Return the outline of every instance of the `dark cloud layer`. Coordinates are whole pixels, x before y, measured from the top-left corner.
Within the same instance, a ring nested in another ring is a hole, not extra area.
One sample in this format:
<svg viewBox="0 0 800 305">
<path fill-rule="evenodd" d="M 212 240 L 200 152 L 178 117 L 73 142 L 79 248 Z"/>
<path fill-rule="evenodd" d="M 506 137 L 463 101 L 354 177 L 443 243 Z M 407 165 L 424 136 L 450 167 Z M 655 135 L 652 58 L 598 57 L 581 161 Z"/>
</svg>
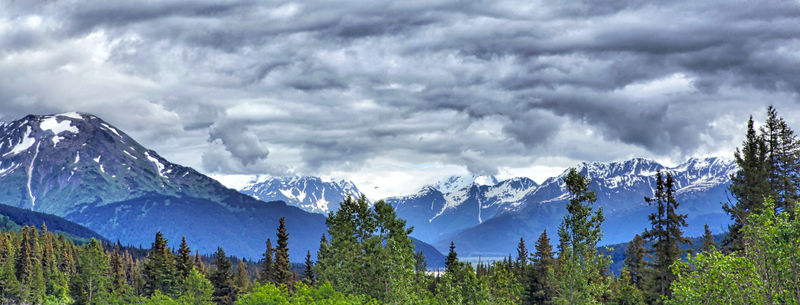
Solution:
<svg viewBox="0 0 800 305">
<path fill-rule="evenodd" d="M 24 114 L 70 110 L 93 112 L 127 129 L 148 144 L 216 173 L 284 173 L 288 171 L 309 174 L 356 170 L 369 160 L 381 158 L 414 164 L 433 163 L 462 166 L 475 173 L 497 173 L 499 168 L 526 167 L 544 158 L 609 160 L 633 156 L 680 159 L 687 156 L 731 150 L 739 142 L 742 123 L 750 113 L 761 114 L 767 104 L 775 104 L 795 126 L 800 112 L 800 4 L 796 1 L 673 1 L 657 3 L 634 1 L 472 1 L 335 2 L 232 1 L 221 4 L 209 1 L 59 1 L 40 2 L 4 2 L 0 20 L 0 119 L 9 120 Z M 206 143 L 184 152 L 187 142 Z"/>
</svg>

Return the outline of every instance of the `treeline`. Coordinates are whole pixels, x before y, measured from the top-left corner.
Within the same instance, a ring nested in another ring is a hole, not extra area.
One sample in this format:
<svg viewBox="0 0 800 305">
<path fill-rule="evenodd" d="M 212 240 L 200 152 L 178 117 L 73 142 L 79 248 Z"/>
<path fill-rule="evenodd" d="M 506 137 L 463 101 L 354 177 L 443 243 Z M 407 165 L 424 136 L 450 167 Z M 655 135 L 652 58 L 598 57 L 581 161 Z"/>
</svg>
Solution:
<svg viewBox="0 0 800 305">
<path fill-rule="evenodd" d="M 321 237 L 316 263 L 308 251 L 301 271 L 289 264 L 289 236 L 282 218 L 274 239 L 266 238 L 264 254 L 257 263 L 229 258 L 221 247 L 211 258 L 194 254 L 184 238 L 174 251 L 159 232 L 148 252 L 93 241 L 78 246 L 66 237 L 32 227 L 0 233 L 0 301 L 4 304 L 465 304 L 800 304 L 800 220 L 797 216 L 800 180 L 800 144 L 783 119 L 770 106 L 767 120 L 758 131 L 751 117 L 746 140 L 735 155 L 739 170 L 734 174 L 730 188 L 732 200 L 722 206 L 734 220 L 722 244 L 717 245 L 708 226 L 696 253 L 686 251 L 689 239 L 682 235 L 687 222 L 675 197 L 675 182 L 670 173 L 657 173 L 654 194 L 643 199 L 654 211 L 649 215 L 650 227 L 634 237 L 627 247 L 621 273 L 610 273 L 611 258 L 596 249 L 602 237 L 601 226 L 605 219 L 601 208 L 593 206 L 597 196 L 589 187 L 589 180 L 572 168 L 563 180 L 570 198 L 554 244 L 545 230 L 530 251 L 521 237 L 515 255 L 500 261 L 474 265 L 459 260 L 456 245 L 451 243 L 444 272 L 429 272 L 423 252 L 415 252 L 409 234 L 413 231 L 383 200 L 370 205 L 366 198 L 345 198 L 339 209 L 326 217 L 328 232 Z"/>
</svg>

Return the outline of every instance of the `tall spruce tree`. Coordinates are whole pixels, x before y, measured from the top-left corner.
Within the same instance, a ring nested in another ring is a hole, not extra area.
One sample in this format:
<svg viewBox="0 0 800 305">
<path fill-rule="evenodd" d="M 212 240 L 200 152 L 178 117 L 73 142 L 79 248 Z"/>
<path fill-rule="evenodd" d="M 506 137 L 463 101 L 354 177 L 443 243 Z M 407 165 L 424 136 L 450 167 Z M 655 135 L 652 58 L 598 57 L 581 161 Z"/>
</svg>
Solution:
<svg viewBox="0 0 800 305">
<path fill-rule="evenodd" d="M 644 289 L 644 279 L 649 269 L 645 259 L 647 252 L 646 248 L 644 246 L 644 239 L 638 234 L 636 234 L 633 239 L 626 248 L 626 253 L 624 261 L 624 267 L 628 272 L 628 277 L 631 285 L 633 285 L 640 290 Z"/>
<path fill-rule="evenodd" d="M 221 247 L 220 246 L 214 255 L 214 259 L 213 263 L 216 267 L 209 277 L 209 279 L 214 288 L 213 299 L 215 303 L 223 305 L 229 305 L 234 304 L 236 298 L 233 280 L 232 268 L 232 264 Z"/>
<path fill-rule="evenodd" d="M 111 286 L 113 292 L 117 295 L 122 295 L 126 293 L 127 287 L 127 276 L 122 256 L 120 253 L 120 248 L 117 244 L 111 253 L 110 258 Z"/>
<path fill-rule="evenodd" d="M 194 264 L 191 253 L 191 250 L 186 241 L 185 235 L 183 236 L 178 250 L 178 254 L 176 258 L 176 267 L 178 275 L 180 276 L 181 282 L 189 276 L 189 274 L 194 266 Z"/>
<path fill-rule="evenodd" d="M 729 227 L 729 232 L 723 241 L 723 245 L 730 251 L 739 251 L 744 249 L 741 231 L 749 214 L 760 209 L 763 205 L 763 198 L 771 193 L 768 178 L 767 148 L 764 139 L 756 133 L 752 116 L 748 119 L 746 138 L 741 147 L 736 149 L 734 155 L 738 170 L 730 178 L 729 190 L 734 200 L 723 205 L 723 209 L 729 214 L 734 222 Z"/>
<path fill-rule="evenodd" d="M 311 260 L 311 256 L 310 251 L 308 251 L 305 259 L 304 272 L 303 276 L 304 274 L 303 282 L 307 285 L 311 286 L 315 285 L 315 277 L 313 269 L 313 261 Z"/>
<path fill-rule="evenodd" d="M 651 223 L 651 229 L 646 229 L 642 236 L 644 239 L 653 241 L 652 254 L 652 263 L 653 269 L 648 279 L 649 289 L 648 302 L 661 304 L 661 296 L 669 297 L 671 293 L 670 286 L 675 277 L 670 267 L 675 261 L 680 260 L 681 256 L 685 251 L 680 249 L 680 245 L 691 243 L 689 239 L 683 236 L 682 228 L 687 226 L 686 221 L 686 215 L 676 213 L 679 205 L 674 196 L 674 180 L 671 174 L 667 174 L 665 181 L 660 170 L 656 176 L 656 189 L 653 197 L 644 197 L 647 204 L 656 206 L 656 211 L 648 216 Z"/>
<path fill-rule="evenodd" d="M 451 243 L 449 247 L 449 251 L 445 261 L 445 264 L 446 272 L 450 272 L 455 268 L 458 263 L 458 258 L 457 253 L 455 250 L 455 246 L 453 241 L 451 241 Z"/>
<path fill-rule="evenodd" d="M 551 304 L 555 293 L 553 284 L 549 279 L 547 275 L 553 271 L 555 261 L 552 246 L 546 230 L 542 232 L 535 245 L 535 252 L 531 255 L 532 266 L 528 273 L 527 286 L 525 290 L 525 304 Z"/>
<path fill-rule="evenodd" d="M 271 283 L 275 283 L 274 268 L 274 250 L 270 239 L 268 238 L 266 242 L 266 249 L 262 256 L 260 275 L 260 282 L 263 284 Z"/>
<path fill-rule="evenodd" d="M 714 239 L 714 237 L 708 225 L 709 224 L 705 224 L 704 229 L 704 234 L 702 238 L 703 242 L 702 244 L 701 251 L 708 252 L 714 251 L 717 247 L 717 245 Z"/>
<path fill-rule="evenodd" d="M 171 296 L 176 296 L 180 293 L 180 289 L 177 271 L 173 256 L 171 252 L 167 247 L 167 241 L 161 232 L 157 232 L 155 239 L 145 261 L 142 272 L 142 276 L 144 281 L 144 293 L 148 296 L 158 291 Z"/>
<path fill-rule="evenodd" d="M 768 194 L 774 199 L 776 206 L 779 210 L 788 210 L 792 215 L 794 204 L 800 197 L 798 190 L 800 183 L 800 149 L 800 143 L 794 133 L 782 117 L 778 116 L 777 111 L 773 106 L 769 106 L 767 112 L 767 119 L 761 130 L 763 139 L 766 141 L 768 166 L 767 167 L 768 174 L 767 175 L 771 192 Z"/>
<path fill-rule="evenodd" d="M 279 226 L 277 232 L 277 246 L 275 250 L 275 268 L 274 274 L 277 282 L 285 285 L 289 288 L 291 288 L 294 282 L 294 275 L 291 270 L 291 264 L 289 258 L 289 253 L 288 242 L 289 234 L 286 229 L 285 224 L 285 220 L 282 216 L 279 221 Z"/>
<path fill-rule="evenodd" d="M 516 268 L 515 273 L 518 278 L 522 281 L 524 286 L 526 272 L 528 268 L 528 258 L 529 254 L 525 244 L 524 238 L 520 237 L 520 240 L 517 247 L 517 257 L 515 262 Z"/>
</svg>

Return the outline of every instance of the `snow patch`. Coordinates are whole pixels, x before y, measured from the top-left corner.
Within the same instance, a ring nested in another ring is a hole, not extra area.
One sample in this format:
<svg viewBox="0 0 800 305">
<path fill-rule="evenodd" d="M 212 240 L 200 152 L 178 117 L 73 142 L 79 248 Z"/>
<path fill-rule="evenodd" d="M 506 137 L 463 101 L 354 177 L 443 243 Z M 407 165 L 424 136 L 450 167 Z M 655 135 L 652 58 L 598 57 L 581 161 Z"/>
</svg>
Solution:
<svg viewBox="0 0 800 305">
<path fill-rule="evenodd" d="M 48 130 L 52 131 L 56 135 L 57 135 L 63 132 L 67 131 L 71 133 L 79 133 L 78 127 L 72 126 L 71 121 L 67 120 L 63 120 L 59 122 L 56 117 L 49 117 L 42 120 L 39 126 L 42 131 Z"/>
<path fill-rule="evenodd" d="M 105 123 L 101 123 L 101 125 L 115 134 L 119 137 L 121 137 L 120 133 L 114 128 L 111 126 Z"/>
<path fill-rule="evenodd" d="M 15 169 L 16 169 L 16 165 L 13 161 L 8 167 L 4 168 L 0 168 L 0 176 L 4 176 L 9 172 Z M 2 162 L 0 162 L 0 165 L 2 165 Z"/>
<path fill-rule="evenodd" d="M 165 165 L 161 163 L 158 159 L 150 155 L 149 152 L 145 152 L 145 154 L 149 161 L 151 161 L 156 167 L 157 171 L 160 177 L 167 178 L 163 173 L 163 171 L 165 167 Z"/>
<path fill-rule="evenodd" d="M 21 142 L 14 146 L 10 151 L 3 155 L 4 156 L 15 155 L 21 152 L 23 152 L 29 149 L 36 142 L 36 138 L 30 137 L 31 130 L 30 126 L 27 126 L 27 128 L 26 133 Z"/>
<path fill-rule="evenodd" d="M 126 150 L 123 150 L 124 153 L 133 158 L 138 160 L 138 158 L 130 153 Z"/>
</svg>

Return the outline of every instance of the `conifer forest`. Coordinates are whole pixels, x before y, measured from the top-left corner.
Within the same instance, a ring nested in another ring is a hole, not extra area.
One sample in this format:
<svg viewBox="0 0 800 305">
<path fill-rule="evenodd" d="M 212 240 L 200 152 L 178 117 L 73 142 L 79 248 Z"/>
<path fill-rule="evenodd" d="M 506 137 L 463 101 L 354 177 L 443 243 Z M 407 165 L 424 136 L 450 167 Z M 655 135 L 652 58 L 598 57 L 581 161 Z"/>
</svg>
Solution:
<svg viewBox="0 0 800 305">
<path fill-rule="evenodd" d="M 263 236 L 263 256 L 258 260 L 246 260 L 227 255 L 223 247 L 209 255 L 192 249 L 192 240 L 168 240 L 159 232 L 148 249 L 96 239 L 82 239 L 48 230 L 46 222 L 38 226 L 5 226 L 0 235 L 0 304 L 231 304 L 244 305 L 273 304 L 800 304 L 800 217 L 796 216 L 800 194 L 800 144 L 793 130 L 772 106 L 767 109 L 766 121 L 758 124 L 750 117 L 744 143 L 733 153 L 738 168 L 729 187 L 730 200 L 719 205 L 733 220 L 727 232 L 712 232 L 706 225 L 704 237 L 693 241 L 683 234 L 687 219 L 675 194 L 676 182 L 670 172 L 658 172 L 653 193 L 641 199 L 650 209 L 649 226 L 625 245 L 621 269 L 613 272 L 610 267 L 613 262 L 608 248 L 597 245 L 603 238 L 604 209 L 592 205 L 598 199 L 588 180 L 573 168 L 562 180 L 570 195 L 561 224 L 542 232 L 539 236 L 520 236 L 516 252 L 503 259 L 476 263 L 463 262 L 458 256 L 459 245 L 451 242 L 444 268 L 428 269 L 424 251 L 416 251 L 409 234 L 414 230 L 386 201 L 369 202 L 366 197 L 348 197 L 324 219 L 328 232 L 321 236 L 315 256 L 309 248 L 303 258 L 288 257 L 293 238 L 282 217 L 273 235 Z"/>
</svg>

